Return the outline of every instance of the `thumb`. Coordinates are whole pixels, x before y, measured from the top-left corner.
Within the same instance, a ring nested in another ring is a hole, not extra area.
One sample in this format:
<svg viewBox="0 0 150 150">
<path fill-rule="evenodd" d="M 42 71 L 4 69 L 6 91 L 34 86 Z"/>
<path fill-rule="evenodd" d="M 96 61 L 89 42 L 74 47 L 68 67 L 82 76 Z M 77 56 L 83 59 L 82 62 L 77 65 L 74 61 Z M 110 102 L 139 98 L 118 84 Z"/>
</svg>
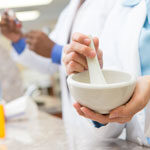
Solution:
<svg viewBox="0 0 150 150">
<path fill-rule="evenodd" d="M 141 110 L 141 101 L 137 99 L 132 98 L 127 104 L 119 107 L 111 111 L 109 117 L 110 118 L 125 117 L 133 116 L 135 114 L 139 111 Z"/>
<path fill-rule="evenodd" d="M 125 105 L 123 106 L 121 106 L 111 111 L 109 117 L 111 119 L 117 118 L 126 117 L 129 115 L 130 116 L 128 111 L 127 110 Z"/>
</svg>

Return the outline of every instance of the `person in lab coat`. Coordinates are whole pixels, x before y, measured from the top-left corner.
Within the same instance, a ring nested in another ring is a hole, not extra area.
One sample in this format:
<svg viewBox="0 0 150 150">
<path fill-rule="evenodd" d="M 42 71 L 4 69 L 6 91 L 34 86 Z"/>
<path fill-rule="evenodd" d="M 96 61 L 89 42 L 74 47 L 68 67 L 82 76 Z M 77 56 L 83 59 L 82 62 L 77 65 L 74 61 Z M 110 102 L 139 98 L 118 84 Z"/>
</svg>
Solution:
<svg viewBox="0 0 150 150">
<path fill-rule="evenodd" d="M 74 100 L 70 96 L 67 86 L 66 81 L 66 73 L 63 66 L 62 67 L 53 63 L 61 64 L 61 55 L 60 46 L 62 51 L 63 46 L 70 42 L 72 33 L 77 32 L 81 32 L 85 34 L 91 34 L 98 37 L 101 37 L 101 34 L 104 27 L 105 21 L 109 13 L 114 6 L 117 1 L 113 0 L 108 1 L 104 0 L 71 0 L 67 7 L 63 11 L 53 32 L 50 34 L 49 39 L 42 33 L 33 31 L 28 34 L 26 41 L 23 37 L 22 34 L 18 28 L 15 28 L 15 33 L 19 33 L 19 39 L 17 36 L 17 39 L 12 38 L 13 34 L 16 38 L 16 34 L 14 34 L 14 30 L 7 30 L 11 28 L 14 23 L 13 21 L 10 25 L 10 28 L 7 24 L 8 22 L 7 13 L 4 17 L 4 21 L 6 18 L 6 23 L 5 21 L 1 23 L 1 29 L 3 34 L 13 42 L 12 44 L 14 48 L 12 52 L 13 57 L 19 62 L 25 65 L 47 73 L 51 73 L 56 71 L 59 67 L 60 73 L 61 85 L 62 93 L 63 117 L 65 124 L 66 130 L 68 134 L 69 138 L 70 149 L 88 150 L 92 150 L 100 147 L 99 142 L 101 139 L 108 138 L 115 138 L 119 136 L 124 128 L 125 124 L 114 123 L 110 123 L 100 128 L 95 128 L 94 125 L 97 127 L 97 122 L 93 125 L 92 121 L 79 116 L 73 107 Z M 44 45 L 42 46 L 45 42 L 51 43 L 48 47 Z M 48 59 L 51 57 L 53 59 Z M 45 49 L 41 48 L 45 47 Z M 56 52 L 60 52 L 59 54 Z"/>
<path fill-rule="evenodd" d="M 131 99 L 128 103 L 113 110 L 106 116 L 96 113 L 89 109 L 77 103 L 73 104 L 79 114 L 80 115 L 85 117 L 96 121 L 100 123 L 106 124 L 112 122 L 124 123 L 129 122 L 126 124 L 127 132 L 127 136 L 131 134 L 130 140 L 139 144 L 143 142 L 146 146 L 150 146 L 150 101 L 149 103 L 150 97 L 150 54 L 149 50 L 150 46 L 150 0 L 122 0 L 117 2 L 116 6 L 114 7 L 107 20 L 102 35 L 100 39 L 100 44 L 99 48 L 103 51 L 104 68 L 114 69 L 128 72 L 134 75 L 138 78 L 135 90 L 133 95 Z M 85 60 L 85 56 L 90 52 L 88 51 L 85 52 L 81 46 L 88 46 L 90 43 L 90 39 L 85 35 L 77 33 L 72 36 L 73 41 L 69 46 L 67 45 L 64 49 L 64 62 L 66 66 L 67 73 L 69 74 L 73 72 L 81 72 L 86 69 L 82 65 Z M 76 58 L 72 58 L 69 53 L 74 53 L 76 56 Z M 140 139 L 139 135 L 143 135 Z M 75 64 L 70 66 L 70 63 Z"/>
</svg>

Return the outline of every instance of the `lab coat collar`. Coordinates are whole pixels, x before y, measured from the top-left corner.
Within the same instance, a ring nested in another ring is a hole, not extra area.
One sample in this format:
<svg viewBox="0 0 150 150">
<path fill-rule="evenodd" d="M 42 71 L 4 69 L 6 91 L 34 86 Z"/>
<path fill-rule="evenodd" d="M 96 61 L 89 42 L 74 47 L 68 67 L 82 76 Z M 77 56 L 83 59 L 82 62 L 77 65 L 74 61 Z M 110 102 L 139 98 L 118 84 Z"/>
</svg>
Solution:
<svg viewBox="0 0 150 150">
<path fill-rule="evenodd" d="M 128 7 L 133 7 L 138 5 L 142 0 L 124 0 L 123 2 L 123 6 Z M 147 10 L 147 14 L 149 25 L 150 23 L 150 0 L 145 0 L 146 2 Z"/>
<path fill-rule="evenodd" d="M 133 7 L 137 5 L 142 1 L 140 0 L 124 0 L 123 2 L 123 6 L 129 7 Z"/>
</svg>

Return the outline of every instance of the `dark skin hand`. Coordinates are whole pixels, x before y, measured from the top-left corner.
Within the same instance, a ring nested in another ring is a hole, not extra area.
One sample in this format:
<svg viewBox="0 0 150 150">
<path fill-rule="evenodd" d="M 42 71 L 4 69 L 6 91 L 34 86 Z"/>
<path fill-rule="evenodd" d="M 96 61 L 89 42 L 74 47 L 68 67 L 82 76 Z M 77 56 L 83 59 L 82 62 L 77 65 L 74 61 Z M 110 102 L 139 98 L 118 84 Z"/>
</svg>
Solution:
<svg viewBox="0 0 150 150">
<path fill-rule="evenodd" d="M 48 57 L 47 58 L 51 57 L 51 51 L 53 47 L 55 44 L 45 33 L 38 30 L 34 30 L 30 31 L 30 32 L 26 34 L 26 41 L 29 47 L 29 49 L 40 55 L 44 57 Z"/>
<path fill-rule="evenodd" d="M 38 30 L 35 30 L 31 31 L 25 35 L 22 33 L 21 29 L 16 23 L 16 18 L 14 17 L 9 16 L 7 12 L 4 12 L 4 13 L 0 22 L 0 28 L 1 32 L 6 38 L 15 43 L 19 41 L 22 37 L 26 37 L 26 41 L 28 45 L 30 50 L 33 51 L 38 54 L 45 57 L 50 58 L 51 56 L 51 51 L 55 43 L 51 40 L 49 38 L 45 33 Z"/>
<path fill-rule="evenodd" d="M 18 27 L 15 21 L 15 17 L 10 17 L 7 12 L 3 12 L 5 13 L 3 14 L 0 22 L 0 28 L 1 32 L 4 36 L 10 40 L 15 43 L 16 42 L 20 40 L 20 38 L 24 37 L 23 36 L 23 33 L 21 32 L 21 28 Z"/>
</svg>

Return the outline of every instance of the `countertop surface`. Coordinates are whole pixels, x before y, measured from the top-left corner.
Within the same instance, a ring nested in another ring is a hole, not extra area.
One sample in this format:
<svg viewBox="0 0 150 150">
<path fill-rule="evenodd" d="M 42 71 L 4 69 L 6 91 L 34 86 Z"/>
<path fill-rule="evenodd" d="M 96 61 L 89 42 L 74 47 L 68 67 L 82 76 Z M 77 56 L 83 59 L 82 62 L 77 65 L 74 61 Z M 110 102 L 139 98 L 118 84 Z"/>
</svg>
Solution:
<svg viewBox="0 0 150 150">
<path fill-rule="evenodd" d="M 0 140 L 0 150 L 67 150 L 67 143 L 63 122 L 61 119 L 54 117 L 45 113 L 43 113 L 39 112 L 39 116 L 37 119 L 31 120 L 24 120 L 7 122 L 6 131 L 6 137 L 4 140 Z"/>
<path fill-rule="evenodd" d="M 7 135 L 5 139 L 4 140 L 0 140 L 0 150 L 71 150 L 66 146 L 68 146 L 66 138 L 65 129 L 64 131 L 63 121 L 59 119 L 41 112 L 40 111 L 38 119 L 32 120 L 12 121 L 7 123 Z M 136 144 L 117 139 L 111 139 L 107 140 L 104 140 L 99 143 L 99 149 L 96 150 L 150 150 L 150 148 L 146 148 L 138 146 Z"/>
</svg>

